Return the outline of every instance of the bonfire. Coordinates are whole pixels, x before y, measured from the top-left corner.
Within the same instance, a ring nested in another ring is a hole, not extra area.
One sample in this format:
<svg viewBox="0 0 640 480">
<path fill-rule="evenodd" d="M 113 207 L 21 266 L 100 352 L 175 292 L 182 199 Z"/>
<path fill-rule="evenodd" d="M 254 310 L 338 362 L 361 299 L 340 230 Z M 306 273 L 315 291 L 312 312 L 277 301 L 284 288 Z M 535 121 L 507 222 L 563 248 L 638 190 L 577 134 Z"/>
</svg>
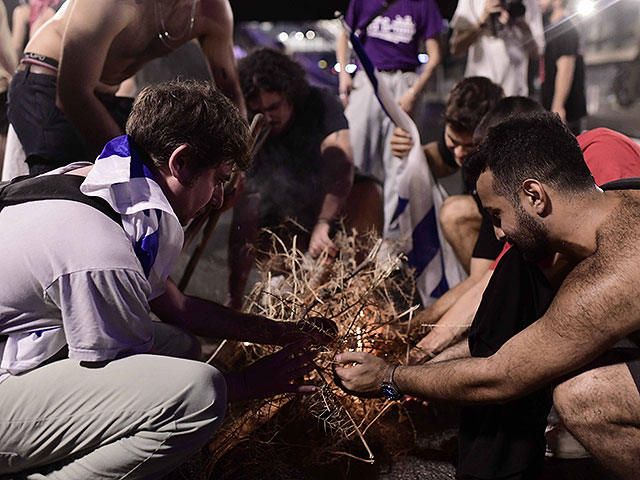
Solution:
<svg viewBox="0 0 640 480">
<path fill-rule="evenodd" d="M 240 453 L 244 471 L 254 462 L 257 469 L 252 476 L 263 478 L 295 478 L 295 473 L 288 473 L 286 461 L 278 462 L 294 447 L 304 447 L 304 465 L 329 463 L 341 457 L 373 464 L 375 457 L 370 444 L 384 444 L 385 451 L 398 454 L 407 452 L 413 447 L 414 433 L 398 428 L 398 424 L 407 418 L 400 404 L 379 398 L 364 399 L 349 395 L 334 383 L 333 367 L 336 354 L 346 350 L 370 352 L 396 363 L 407 363 L 412 317 L 417 307 L 412 306 L 415 290 L 412 272 L 406 268 L 403 256 L 397 246 L 371 235 L 348 234 L 343 227 L 334 237 L 339 253 L 335 259 L 328 258 L 326 254 L 314 259 L 297 249 L 295 237 L 290 249 L 274 233 L 268 232 L 272 240 L 272 250 L 263 253 L 258 269 L 260 278 L 246 299 L 244 311 L 284 321 L 301 322 L 314 317 L 333 319 L 339 329 L 334 341 L 320 350 L 315 361 L 317 368 L 304 380 L 319 387 L 315 393 L 304 396 L 282 395 L 273 399 L 245 402 L 232 405 L 222 428 L 209 447 L 209 466 L 213 465 L 226 455 L 233 455 L 232 450 Z M 224 370 L 239 369 L 265 355 L 277 351 L 277 347 L 245 343 L 223 342 L 208 361 Z M 230 465 L 237 464 L 237 459 L 229 462 L 220 470 L 229 476 Z M 287 432 L 296 432 L 292 438 Z"/>
</svg>

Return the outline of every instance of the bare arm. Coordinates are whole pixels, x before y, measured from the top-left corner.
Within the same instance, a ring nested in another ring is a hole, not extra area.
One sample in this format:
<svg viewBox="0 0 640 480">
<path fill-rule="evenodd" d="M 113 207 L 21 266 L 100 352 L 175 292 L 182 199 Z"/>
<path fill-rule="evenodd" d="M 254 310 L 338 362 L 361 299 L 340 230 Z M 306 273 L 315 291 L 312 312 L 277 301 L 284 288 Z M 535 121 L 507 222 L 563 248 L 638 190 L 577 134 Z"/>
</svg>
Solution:
<svg viewBox="0 0 640 480">
<path fill-rule="evenodd" d="M 506 14 L 506 11 L 500 7 L 500 0 L 486 0 L 485 5 L 481 14 L 476 23 L 465 23 L 464 27 L 455 27 L 451 38 L 450 51 L 453 55 L 459 56 L 465 54 L 470 47 L 483 35 L 489 33 L 489 20 L 492 13 L 501 13 L 501 21 L 505 21 L 504 15 Z"/>
<path fill-rule="evenodd" d="M 471 356 L 468 340 L 464 339 L 446 349 L 429 361 L 433 363 L 458 359 L 467 358 Z"/>
<path fill-rule="evenodd" d="M 500 403 L 522 396 L 593 361 L 614 343 L 640 327 L 640 299 L 637 294 L 637 279 L 640 275 L 640 267 L 631 260 L 622 260 L 619 254 L 616 262 L 595 254 L 579 265 L 570 273 L 545 315 L 536 322 L 506 342 L 496 354 L 487 358 L 471 358 L 414 366 L 399 366 L 395 373 L 395 380 L 402 392 L 420 397 L 449 400 L 467 403 Z M 353 368 L 338 367 L 336 371 L 347 388 L 359 392 L 377 392 L 387 367 L 382 359 L 357 352 L 346 352 L 337 356 L 340 362 L 358 362 Z"/>
<path fill-rule="evenodd" d="M 309 251 L 313 257 L 317 257 L 325 248 L 329 249 L 330 254 L 335 254 L 335 246 L 328 236 L 331 224 L 339 215 L 350 192 L 353 180 L 353 164 L 348 129 L 343 129 L 329 135 L 321 144 L 321 153 L 323 161 L 323 182 L 325 194 L 317 220 L 313 230 L 309 246 Z"/>
<path fill-rule="evenodd" d="M 459 292 L 454 292 L 455 297 L 439 318 L 434 321 L 426 315 L 419 320 L 428 320 L 430 325 L 433 325 L 430 332 L 420 341 L 411 353 L 411 363 L 420 363 L 424 358 L 441 352 L 463 336 L 468 330 L 480 304 L 485 289 L 488 284 L 493 272 L 487 268 L 477 276 L 471 276 L 459 285 L 466 282 L 464 289 Z M 438 302 L 444 299 L 444 296 L 431 306 L 436 307 Z M 485 259 L 472 259 L 472 272 L 474 260 L 487 260 Z M 429 312 L 430 307 L 423 312 Z M 455 288 L 446 293 L 452 292 Z"/>
<path fill-rule="evenodd" d="M 13 10 L 12 19 L 12 43 L 13 49 L 18 58 L 22 55 L 23 51 L 24 42 L 28 34 L 27 30 L 29 22 L 29 15 L 30 7 L 26 5 L 19 5 Z M 14 69 L 11 69 L 10 72 Z"/>
<path fill-rule="evenodd" d="M 150 302 L 151 309 L 162 321 L 179 326 L 196 335 L 208 337 L 277 345 L 284 345 L 306 337 L 320 340 L 326 337 L 318 332 L 312 333 L 304 333 L 300 324 L 293 322 L 281 322 L 258 316 L 241 313 L 211 301 L 183 294 L 172 280 L 168 279 L 166 292 Z"/>
<path fill-rule="evenodd" d="M 74 125 L 93 146 L 100 147 L 123 132 L 95 95 L 94 91 L 99 82 L 109 49 L 114 39 L 135 17 L 135 8 L 130 2 L 119 0 L 108 0 L 97 2 L 90 0 L 75 0 L 64 33 L 57 88 L 57 103 Z"/>
<path fill-rule="evenodd" d="M 441 54 L 439 41 L 439 37 L 435 37 L 426 40 L 426 51 L 429 57 L 429 60 L 416 81 L 400 98 L 398 102 L 402 109 L 408 113 L 412 111 L 416 101 L 433 75 L 434 72 L 441 62 Z"/>
<path fill-rule="evenodd" d="M 432 172 L 435 177 L 438 178 L 446 177 L 455 173 L 459 170 L 459 167 L 454 167 L 446 163 L 442 157 L 438 149 L 438 142 L 431 142 L 423 146 L 423 148 L 427 161 Z"/>
<path fill-rule="evenodd" d="M 566 121 L 566 114 L 565 105 L 571 89 L 575 67 L 575 56 L 569 55 L 563 55 L 556 61 L 557 71 L 555 80 L 553 100 L 552 101 L 551 110 L 559 114 L 564 123 Z"/>
<path fill-rule="evenodd" d="M 422 146 L 426 159 L 433 175 L 437 178 L 445 177 L 458 171 L 458 167 L 453 167 L 445 163 L 438 149 L 438 143 L 434 141 Z M 391 145 L 392 154 L 399 158 L 403 158 L 407 156 L 413 146 L 413 141 L 410 134 L 406 131 L 398 127 L 394 131 L 390 141 Z"/>
<path fill-rule="evenodd" d="M 339 90 L 340 98 L 344 106 L 346 107 L 348 103 L 348 97 L 353 87 L 351 75 L 347 72 L 345 68 L 348 62 L 349 56 L 349 51 L 348 40 L 346 32 L 343 29 L 338 35 L 336 42 L 336 58 L 341 67 L 339 75 Z"/>
<path fill-rule="evenodd" d="M 5 44 L 5 45 L 0 46 L 0 63 L 5 70 L 12 76 L 17 64 L 16 56 L 10 45 Z M 6 24 L 4 28 L 8 28 Z"/>
<path fill-rule="evenodd" d="M 231 8 L 228 2 L 224 0 L 217 0 L 203 3 L 203 13 L 205 18 L 207 29 L 205 34 L 199 38 L 200 45 L 211 69 L 211 72 L 216 84 L 221 91 L 237 105 L 244 118 L 248 115 L 239 82 L 237 66 L 233 50 L 233 16 Z"/>
</svg>

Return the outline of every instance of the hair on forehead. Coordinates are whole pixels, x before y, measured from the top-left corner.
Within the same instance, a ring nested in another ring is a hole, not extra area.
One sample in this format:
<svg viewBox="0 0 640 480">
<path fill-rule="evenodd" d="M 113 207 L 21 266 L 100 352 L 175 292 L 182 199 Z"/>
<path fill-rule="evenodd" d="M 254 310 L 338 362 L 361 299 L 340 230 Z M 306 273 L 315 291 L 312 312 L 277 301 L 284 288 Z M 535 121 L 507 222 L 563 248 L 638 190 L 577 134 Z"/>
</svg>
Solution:
<svg viewBox="0 0 640 480">
<path fill-rule="evenodd" d="M 237 108 L 210 81 L 194 80 L 181 80 L 151 85 L 142 90 L 134 104 L 126 125 L 126 132 L 140 149 L 150 156 L 157 167 L 167 163 L 173 151 L 181 145 L 189 146 L 193 169 L 200 170 L 217 166 L 227 162 L 240 169 L 246 169 L 250 164 L 249 141 L 249 127 Z"/>
<path fill-rule="evenodd" d="M 491 170 L 495 194 L 507 197 L 512 203 L 517 203 L 522 184 L 525 180 L 531 178 L 551 186 L 564 193 L 577 193 L 595 188 L 595 182 L 585 162 L 579 145 L 576 138 L 562 122 L 557 114 L 546 112 L 521 115 L 515 115 L 489 129 L 487 138 L 477 151 L 468 156 L 463 167 L 466 176 L 476 184 L 481 173 Z"/>
</svg>

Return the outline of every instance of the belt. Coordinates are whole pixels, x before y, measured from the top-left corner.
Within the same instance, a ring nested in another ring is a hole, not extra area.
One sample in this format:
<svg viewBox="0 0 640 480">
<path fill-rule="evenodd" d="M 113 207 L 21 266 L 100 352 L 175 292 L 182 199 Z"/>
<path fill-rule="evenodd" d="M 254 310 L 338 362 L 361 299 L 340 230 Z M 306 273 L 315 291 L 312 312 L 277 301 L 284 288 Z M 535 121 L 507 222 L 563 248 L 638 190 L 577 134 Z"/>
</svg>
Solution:
<svg viewBox="0 0 640 480">
<path fill-rule="evenodd" d="M 19 64 L 16 70 L 19 71 L 25 71 L 36 74 L 48 75 L 49 76 L 57 77 L 57 72 L 51 68 L 49 68 L 34 64 L 32 63 L 24 62 Z"/>
<path fill-rule="evenodd" d="M 388 73 L 394 73 L 399 72 L 406 73 L 410 72 L 415 73 L 416 69 L 417 68 L 401 68 L 397 69 L 382 69 L 378 70 L 381 72 Z"/>
</svg>

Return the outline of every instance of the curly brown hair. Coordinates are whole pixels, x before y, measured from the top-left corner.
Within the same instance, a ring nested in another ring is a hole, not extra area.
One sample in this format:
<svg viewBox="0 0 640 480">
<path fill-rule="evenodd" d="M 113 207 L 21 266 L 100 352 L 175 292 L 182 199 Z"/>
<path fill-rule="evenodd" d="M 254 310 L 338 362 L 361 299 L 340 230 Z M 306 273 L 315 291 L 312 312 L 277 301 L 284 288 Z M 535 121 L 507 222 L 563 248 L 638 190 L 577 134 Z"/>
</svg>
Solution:
<svg viewBox="0 0 640 480">
<path fill-rule="evenodd" d="M 451 128 L 457 132 L 466 132 L 473 133 L 482 118 L 504 95 L 503 89 L 498 85 L 494 83 L 486 77 L 468 77 L 458 82 L 450 92 L 446 103 L 444 120 Z"/>
<path fill-rule="evenodd" d="M 287 55 L 272 48 L 263 47 L 254 50 L 238 62 L 239 78 L 245 100 L 248 104 L 258 95 L 260 91 L 281 93 L 293 106 L 297 110 L 305 103 L 310 91 L 310 86 L 306 78 L 306 74 L 302 66 Z"/>
</svg>

